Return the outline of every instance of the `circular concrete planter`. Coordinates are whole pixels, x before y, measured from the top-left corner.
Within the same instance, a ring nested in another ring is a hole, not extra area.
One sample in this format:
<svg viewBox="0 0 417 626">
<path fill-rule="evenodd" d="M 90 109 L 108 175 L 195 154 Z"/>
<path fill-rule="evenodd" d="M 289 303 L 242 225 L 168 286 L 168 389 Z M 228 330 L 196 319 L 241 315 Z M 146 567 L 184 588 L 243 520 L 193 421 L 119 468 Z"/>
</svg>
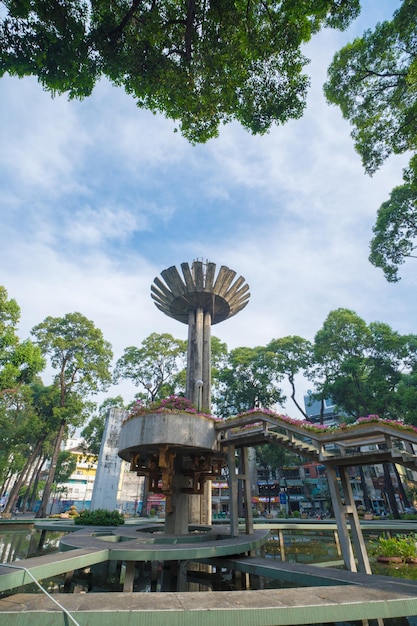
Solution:
<svg viewBox="0 0 417 626">
<path fill-rule="evenodd" d="M 215 424 L 215 420 L 205 416 L 185 412 L 171 411 L 167 411 L 159 413 L 149 413 L 129 418 L 122 426 L 119 439 L 119 456 L 126 460 L 130 460 L 133 451 L 148 451 L 161 446 L 167 446 L 178 454 L 201 450 L 201 452 L 213 451 L 217 450 Z"/>
</svg>

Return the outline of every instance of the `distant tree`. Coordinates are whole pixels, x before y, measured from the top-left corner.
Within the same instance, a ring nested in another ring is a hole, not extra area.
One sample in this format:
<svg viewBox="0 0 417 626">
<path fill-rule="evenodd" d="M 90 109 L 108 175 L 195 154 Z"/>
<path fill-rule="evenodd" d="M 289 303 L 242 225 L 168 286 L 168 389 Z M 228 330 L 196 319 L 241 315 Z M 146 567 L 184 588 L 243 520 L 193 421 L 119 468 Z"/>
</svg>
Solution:
<svg viewBox="0 0 417 626">
<path fill-rule="evenodd" d="M 270 408 L 276 404 L 280 404 L 285 400 L 281 389 L 278 385 L 273 360 L 265 347 L 250 348 L 246 347 L 239 347 L 229 353 L 226 365 L 219 373 L 219 384 L 218 397 L 214 399 L 220 416 L 228 417 L 253 408 Z"/>
<path fill-rule="evenodd" d="M 127 347 L 116 363 L 113 376 L 114 381 L 118 382 L 122 379 L 132 380 L 133 384 L 141 389 L 140 397 L 150 400 L 161 399 L 176 391 L 178 381 L 185 366 L 186 342 L 182 340 L 176 339 L 167 333 L 163 334 L 153 333 L 143 341 L 140 348 L 133 346 Z"/>
<path fill-rule="evenodd" d="M 281 123 L 300 117 L 304 108 L 308 78 L 301 72 L 308 61 L 301 52 L 302 47 L 323 25 L 344 29 L 359 12 L 359 0 L 322 0 L 318 2 L 202 0 L 142 2 L 138 0 L 74 0 L 70 2 L 25 0 L 4 3 L 4 17 L 0 25 L 0 76 L 6 72 L 19 77 L 35 75 L 44 88 L 54 93 L 68 92 L 71 98 L 80 98 L 90 95 L 97 80 L 103 75 L 135 97 L 138 106 L 164 113 L 169 119 L 178 120 L 181 132 L 193 142 L 205 141 L 217 134 L 219 125 L 235 119 L 253 133 L 265 133 L 274 122 Z"/>
<path fill-rule="evenodd" d="M 214 393 L 217 388 L 219 384 L 219 377 L 221 372 L 225 366 L 227 362 L 228 354 L 228 349 L 227 344 L 223 342 L 217 337 L 213 335 L 211 338 L 211 373 L 212 393 Z"/>
<path fill-rule="evenodd" d="M 271 472 L 278 470 L 285 465 L 300 464 L 300 456 L 286 450 L 278 445 L 270 444 L 266 444 L 262 446 L 255 447 L 256 459 L 259 465 Z"/>
<path fill-rule="evenodd" d="M 380 322 L 371 322 L 369 325 L 354 312 L 347 309 L 338 309 L 330 312 L 321 329 L 316 333 L 314 349 L 317 394 L 324 398 L 331 398 L 344 413 L 356 419 L 369 414 L 377 414 L 381 417 L 397 419 L 405 417 L 400 390 L 405 376 L 409 376 L 416 369 L 417 347 L 417 335 L 401 335 L 387 324 Z"/>
<path fill-rule="evenodd" d="M 103 437 L 106 417 L 108 412 L 111 408 L 117 408 L 124 409 L 124 399 L 120 396 L 113 398 L 107 398 L 99 407 L 98 415 L 93 416 L 81 432 L 81 436 L 83 440 L 80 447 L 86 452 L 86 454 L 98 457 Z"/>
<path fill-rule="evenodd" d="M 308 419 L 308 415 L 296 399 L 296 377 L 306 373 L 311 368 L 313 347 L 311 342 L 298 336 L 288 336 L 278 339 L 274 339 L 266 346 L 266 350 L 272 353 L 273 359 L 274 367 L 278 375 L 286 377 L 291 387 L 291 399 L 305 419 Z"/>
<path fill-rule="evenodd" d="M 67 482 L 72 474 L 75 472 L 77 465 L 77 460 L 75 455 L 69 450 L 61 450 L 58 455 L 56 470 L 54 478 L 54 483 L 57 485 Z"/>
<path fill-rule="evenodd" d="M 87 417 L 85 410 L 87 397 L 92 393 L 107 389 L 111 382 L 110 365 L 112 357 L 111 345 L 104 339 L 101 331 L 95 327 L 93 323 L 78 312 L 59 318 L 47 317 L 44 321 L 33 328 L 32 333 L 43 353 L 49 356 L 52 367 L 58 371 L 55 377 L 55 384 L 59 390 L 59 399 L 54 413 L 59 416 L 59 425 L 56 436 L 48 477 L 45 486 L 41 505 L 37 515 L 44 518 L 55 474 L 58 456 L 64 436 L 68 424 L 80 425 Z"/>
<path fill-rule="evenodd" d="M 318 388 L 322 398 L 332 398 L 340 410 L 356 419 L 371 414 L 376 414 L 383 418 L 399 419 L 408 417 L 404 403 L 404 379 L 409 379 L 410 374 L 416 372 L 417 344 L 417 336 L 411 335 L 402 336 L 384 323 L 374 322 L 368 325 L 355 312 L 345 309 L 338 309 L 330 313 L 315 338 L 315 355 L 319 379 Z M 388 464 L 384 464 L 385 484 L 394 516 L 398 518 L 399 514 L 390 478 Z M 401 486 L 401 479 L 397 474 L 397 480 Z"/>
<path fill-rule="evenodd" d="M 315 336 L 314 349 L 314 364 L 311 375 L 316 387 L 314 395 L 318 400 L 330 398 L 351 417 L 359 417 L 370 412 L 366 401 L 363 397 L 363 382 L 366 378 L 366 363 L 364 356 L 370 344 L 370 334 L 365 321 L 360 318 L 355 312 L 347 309 L 338 309 L 329 313 L 322 327 Z"/>
</svg>

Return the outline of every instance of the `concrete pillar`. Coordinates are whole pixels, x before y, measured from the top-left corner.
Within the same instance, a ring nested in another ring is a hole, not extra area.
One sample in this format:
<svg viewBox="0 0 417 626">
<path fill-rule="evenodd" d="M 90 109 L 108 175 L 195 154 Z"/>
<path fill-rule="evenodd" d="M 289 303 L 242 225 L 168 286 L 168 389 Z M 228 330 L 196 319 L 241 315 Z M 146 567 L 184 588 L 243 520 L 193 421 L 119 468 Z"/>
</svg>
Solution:
<svg viewBox="0 0 417 626">
<path fill-rule="evenodd" d="M 186 479 L 177 467 L 177 459 L 174 463 L 174 473 L 172 485 L 171 505 L 173 510 L 171 513 L 166 512 L 165 523 L 165 534 L 188 534 L 189 514 L 189 494 L 182 492 L 182 488 L 186 486 Z"/>
<path fill-rule="evenodd" d="M 127 414 L 125 410 L 112 408 L 107 414 L 104 432 L 98 462 L 90 509 L 92 510 L 99 509 L 113 510 L 117 508 L 117 498 L 122 459 L 118 456 L 119 442 L 119 435 L 122 422 Z"/>
<path fill-rule="evenodd" d="M 202 397 L 201 410 L 206 413 L 210 414 L 211 410 L 211 315 L 208 311 L 204 312 L 203 331 L 203 351 L 202 374 L 203 387 L 202 390 Z"/>
<path fill-rule="evenodd" d="M 193 397 L 194 384 L 194 380 L 195 338 L 195 311 L 193 310 L 189 312 L 188 321 L 188 333 L 187 356 L 186 386 L 185 395 L 188 399 L 192 401 Z"/>
<path fill-rule="evenodd" d="M 332 465 L 326 465 L 326 473 L 335 516 L 343 559 L 346 567 L 349 571 L 356 572 L 357 569 L 352 546 L 350 539 L 349 530 L 345 515 L 347 506 L 342 504 L 337 478 L 336 472 Z"/>
<path fill-rule="evenodd" d="M 239 536 L 238 500 L 238 480 L 236 470 L 235 447 L 231 442 L 228 446 L 228 457 L 229 479 L 229 504 L 230 528 L 231 536 L 235 537 Z"/>
</svg>

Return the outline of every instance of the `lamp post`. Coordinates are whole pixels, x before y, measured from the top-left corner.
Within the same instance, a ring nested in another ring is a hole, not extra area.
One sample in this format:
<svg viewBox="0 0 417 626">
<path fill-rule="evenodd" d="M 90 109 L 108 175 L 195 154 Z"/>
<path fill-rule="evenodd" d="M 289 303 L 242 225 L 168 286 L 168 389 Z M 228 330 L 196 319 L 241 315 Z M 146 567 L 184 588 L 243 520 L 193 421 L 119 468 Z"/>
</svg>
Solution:
<svg viewBox="0 0 417 626">
<path fill-rule="evenodd" d="M 281 490 L 285 495 L 285 500 L 286 514 L 289 515 L 291 514 L 291 507 L 288 489 L 288 485 L 285 476 L 283 476 L 280 481 L 280 486 Z"/>
<path fill-rule="evenodd" d="M 147 389 L 150 396 L 151 401 L 153 401 L 152 387 L 152 383 L 148 382 L 146 383 L 145 384 L 145 388 Z"/>
<path fill-rule="evenodd" d="M 197 389 L 197 411 L 200 412 L 201 405 L 203 384 L 203 380 L 199 379 L 195 381 L 195 385 Z"/>
</svg>

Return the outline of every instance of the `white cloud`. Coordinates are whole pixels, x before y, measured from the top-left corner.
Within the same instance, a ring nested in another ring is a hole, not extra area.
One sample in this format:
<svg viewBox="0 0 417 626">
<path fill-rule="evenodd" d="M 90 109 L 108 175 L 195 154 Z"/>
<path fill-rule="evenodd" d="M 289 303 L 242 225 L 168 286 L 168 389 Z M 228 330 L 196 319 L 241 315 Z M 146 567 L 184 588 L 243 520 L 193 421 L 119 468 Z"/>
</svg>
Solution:
<svg viewBox="0 0 417 626">
<path fill-rule="evenodd" d="M 67 218 L 66 235 L 69 239 L 77 243 L 89 246 L 94 246 L 106 241 L 114 239 L 122 240 L 131 236 L 135 231 L 142 230 L 147 230 L 149 227 L 147 216 L 139 211 L 129 211 L 122 207 L 118 206 L 106 206 L 95 209 L 88 207 L 83 207 Z"/>
</svg>

